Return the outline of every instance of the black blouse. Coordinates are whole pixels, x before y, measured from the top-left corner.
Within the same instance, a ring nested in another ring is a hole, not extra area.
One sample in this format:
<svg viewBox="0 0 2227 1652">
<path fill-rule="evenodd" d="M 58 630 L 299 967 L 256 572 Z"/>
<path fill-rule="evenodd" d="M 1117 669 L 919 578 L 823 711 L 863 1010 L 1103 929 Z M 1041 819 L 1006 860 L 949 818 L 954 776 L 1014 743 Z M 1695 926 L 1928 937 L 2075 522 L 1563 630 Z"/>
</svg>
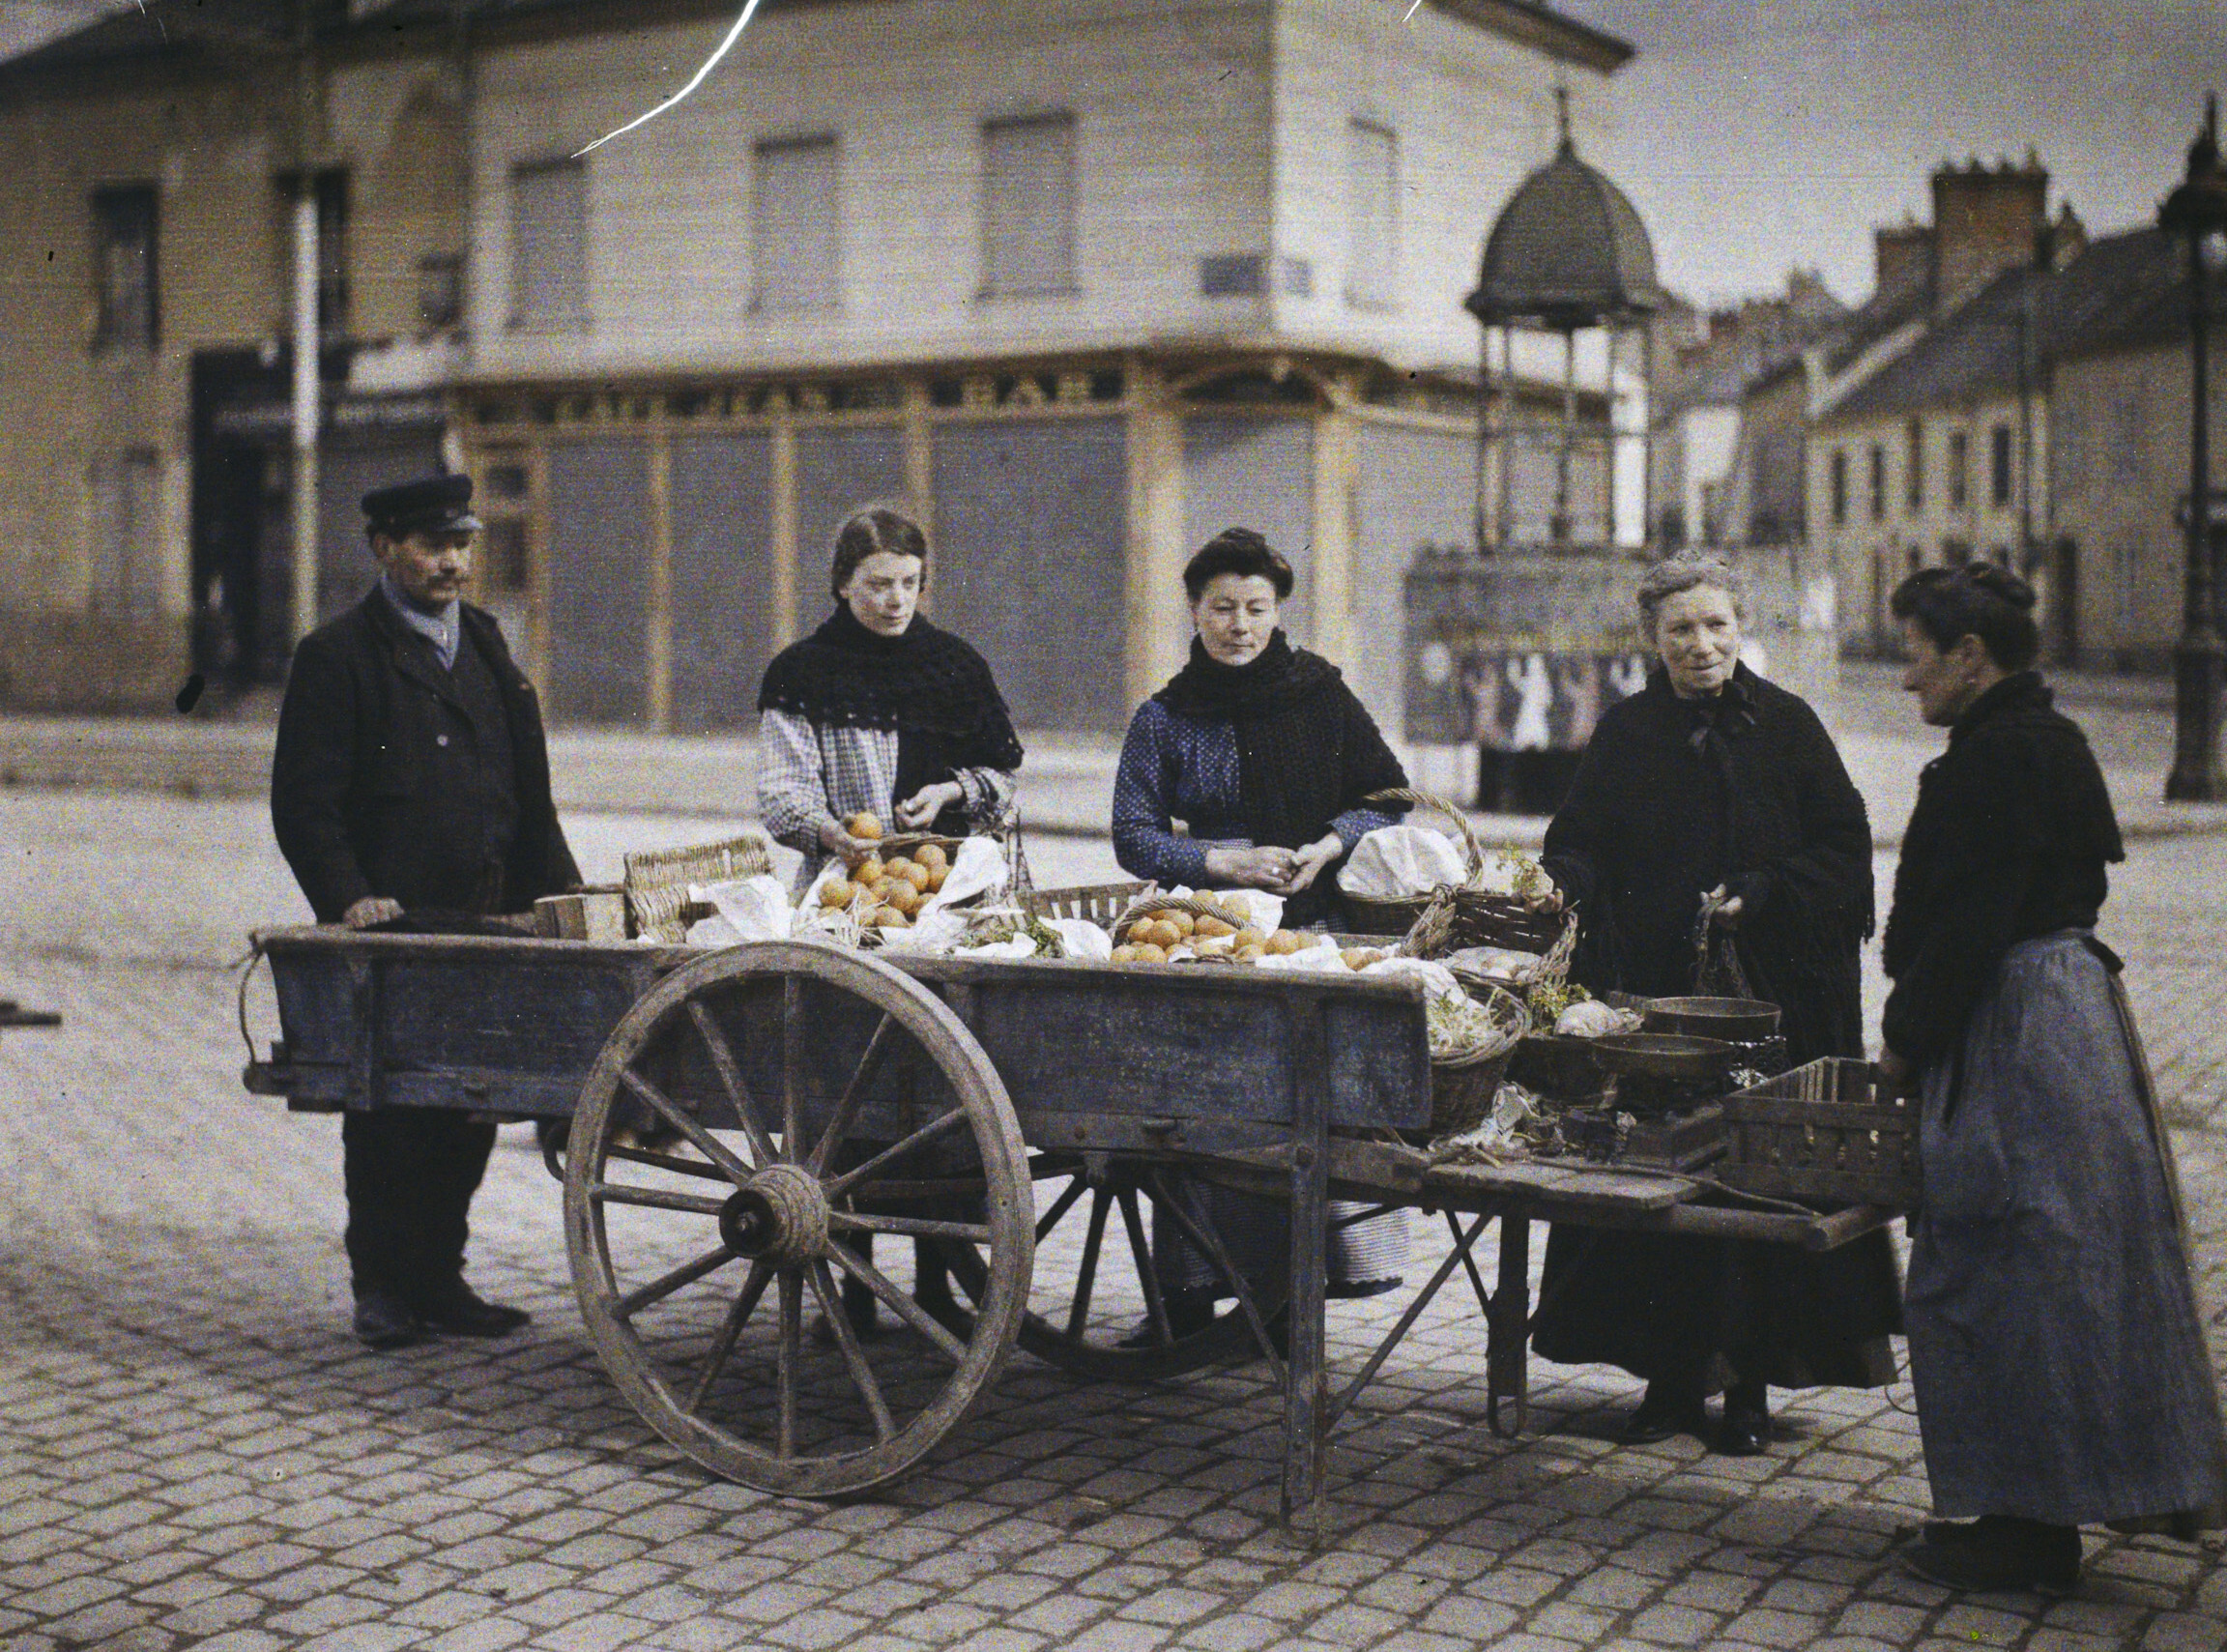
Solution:
<svg viewBox="0 0 2227 1652">
<path fill-rule="evenodd" d="M 1952 1050 L 1989 986 L 2005 952 L 2017 942 L 2068 927 L 2093 927 L 2107 893 L 2106 863 L 2125 859 L 2122 839 L 2103 777 L 2080 728 L 2054 709 L 2052 695 L 2037 674 L 2023 671 L 1982 693 L 1951 729 L 1947 750 L 1924 768 L 1904 843 L 1883 946 L 1885 971 L 1894 982 L 1883 1015 L 1887 1050 L 1923 1068 Z"/>
</svg>

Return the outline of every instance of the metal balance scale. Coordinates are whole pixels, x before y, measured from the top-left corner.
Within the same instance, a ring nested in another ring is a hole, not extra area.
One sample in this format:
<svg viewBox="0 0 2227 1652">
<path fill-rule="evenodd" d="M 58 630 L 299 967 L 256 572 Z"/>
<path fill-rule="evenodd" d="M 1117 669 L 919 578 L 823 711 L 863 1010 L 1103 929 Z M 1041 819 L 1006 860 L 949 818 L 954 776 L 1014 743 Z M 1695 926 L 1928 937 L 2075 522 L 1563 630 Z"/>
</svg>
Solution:
<svg viewBox="0 0 2227 1652">
<path fill-rule="evenodd" d="M 1643 1029 L 1586 1040 L 1555 1039 L 1554 1044 L 1590 1046 L 1563 1054 L 1564 1078 L 1589 1064 L 1601 1085 L 1593 1095 L 1564 1093 L 1557 1118 L 1564 1140 L 1588 1157 L 1672 1170 L 1694 1170 L 1721 1156 L 1727 1146 L 1721 1097 L 1755 1081 L 1784 1071 L 1788 1060 L 1777 1005 L 1748 1000 L 1679 998 L 1636 1001 Z"/>
</svg>

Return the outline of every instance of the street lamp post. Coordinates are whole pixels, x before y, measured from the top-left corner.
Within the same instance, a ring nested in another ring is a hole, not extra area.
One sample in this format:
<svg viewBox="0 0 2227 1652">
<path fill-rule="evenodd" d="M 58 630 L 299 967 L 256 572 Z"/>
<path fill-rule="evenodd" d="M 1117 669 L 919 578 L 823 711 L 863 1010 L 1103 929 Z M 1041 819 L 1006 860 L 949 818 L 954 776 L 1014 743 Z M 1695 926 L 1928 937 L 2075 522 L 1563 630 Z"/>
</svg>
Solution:
<svg viewBox="0 0 2227 1652">
<path fill-rule="evenodd" d="M 2207 265 L 2208 242 L 2227 232 L 2227 168 L 2222 167 L 2217 135 L 2217 98 L 2208 98 L 2204 128 L 2189 150 L 2186 180 L 2170 193 L 2160 209 L 2159 226 L 2188 242 L 2191 362 L 2190 481 L 2182 635 L 2175 649 L 2176 709 L 2176 759 L 2165 786 L 2166 799 L 2211 801 L 2223 795 L 2218 760 L 2218 720 L 2227 652 L 2217 629 L 2212 587 Z"/>
</svg>

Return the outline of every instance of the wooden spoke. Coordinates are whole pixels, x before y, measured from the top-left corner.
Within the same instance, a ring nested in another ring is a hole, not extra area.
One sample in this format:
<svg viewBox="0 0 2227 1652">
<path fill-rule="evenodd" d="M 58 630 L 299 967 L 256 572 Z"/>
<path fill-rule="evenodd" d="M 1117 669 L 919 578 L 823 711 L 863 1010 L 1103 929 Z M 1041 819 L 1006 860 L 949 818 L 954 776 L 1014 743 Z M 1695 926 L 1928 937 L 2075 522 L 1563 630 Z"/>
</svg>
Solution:
<svg viewBox="0 0 2227 1652">
<path fill-rule="evenodd" d="M 853 1070 L 820 1140 L 811 1153 L 807 1166 L 816 1174 L 824 1173 L 842 1144 L 864 1095 L 868 1080 L 877 1070 L 896 1029 L 893 1017 L 883 1012 L 857 1065 Z"/>
<path fill-rule="evenodd" d="M 1089 1306 L 1099 1261 L 1105 1226 L 1112 1197 L 1107 1189 L 1100 1187 L 1093 1190 L 1093 1203 L 1086 1230 L 1084 1250 L 1078 1268 L 1074 1299 L 1070 1308 L 1067 1335 L 1071 1339 L 1081 1339 L 1087 1323 Z"/>
<path fill-rule="evenodd" d="M 791 973 L 783 978 L 782 1019 L 782 1068 L 783 1076 L 782 1135 L 783 1149 L 793 1159 L 801 1157 L 801 1117 L 805 1064 L 802 1020 L 803 978 Z"/>
<path fill-rule="evenodd" d="M 767 1263 L 754 1261 L 749 1274 L 722 1324 L 701 1373 L 683 1408 L 691 1416 L 699 1411 L 712 1384 L 728 1360 L 743 1327 L 774 1275 L 774 1269 Z"/>
<path fill-rule="evenodd" d="M 724 1201 L 702 1196 L 651 1188 L 597 1182 L 587 1187 L 588 1197 L 594 1202 L 689 1212 L 718 1217 L 726 1207 Z"/>
<path fill-rule="evenodd" d="M 704 1160 L 680 1158 L 636 1147 L 612 1144 L 605 1147 L 607 1158 L 640 1164 L 684 1175 L 725 1183 L 731 1180 L 722 1169 Z"/>
<path fill-rule="evenodd" d="M 780 1162 L 760 1117 L 756 1101 L 745 1083 L 730 1043 L 703 1000 L 691 1000 L 687 1006 L 693 1024 L 762 1166 Z"/>
<path fill-rule="evenodd" d="M 896 1428 L 878 1383 L 860 1347 L 854 1327 L 841 1306 L 829 1267 L 824 1260 L 815 1260 L 805 1276 L 835 1339 L 853 1379 L 870 1412 L 879 1440 L 889 1439 Z"/>
<path fill-rule="evenodd" d="M 968 1119 L 967 1110 L 956 1109 L 908 1136 L 855 1168 L 825 1182 L 823 1190 L 830 1202 L 838 1199 L 854 1184 L 869 1177 L 873 1172 L 966 1123 Z"/>
<path fill-rule="evenodd" d="M 755 1173 L 721 1143 L 692 1115 L 666 1096 L 655 1085 L 628 1066 L 618 1072 L 619 1081 L 633 1094 L 680 1131 L 710 1161 L 719 1167 L 738 1187 L 746 1185 Z"/>
<path fill-rule="evenodd" d="M 795 1456 L 798 1390 L 802 1353 L 801 1286 L 800 1269 L 785 1268 L 779 1274 L 780 1325 L 777 1363 L 778 1411 L 778 1457 L 786 1462 Z"/>
<path fill-rule="evenodd" d="M 722 1245 L 619 1298 L 613 1305 L 613 1311 L 621 1319 L 629 1319 L 643 1308 L 662 1299 L 687 1285 L 705 1277 L 737 1258 L 734 1252 Z"/>
<path fill-rule="evenodd" d="M 964 1358 L 967 1346 L 870 1263 L 842 1245 L 830 1240 L 825 1247 L 825 1257 L 867 1285 L 875 1295 L 955 1362 Z"/>
<path fill-rule="evenodd" d="M 1155 1343 L 1163 1347 L 1171 1345 L 1174 1340 L 1157 1272 L 1150 1255 L 1150 1247 L 1142 1223 L 1134 1188 L 1123 1186 L 1118 1193 L 1122 1216 L 1145 1299 L 1148 1324 Z"/>
<path fill-rule="evenodd" d="M 1035 1231 L 1036 1238 L 1039 1244 L 1087 1189 L 1087 1183 L 1082 1174 L 1078 1174 L 1071 1176 L 1068 1187 L 1054 1203 L 1043 1218 L 1038 1221 Z"/>
<path fill-rule="evenodd" d="M 977 1243 L 990 1243 L 992 1234 L 988 1225 L 844 1211 L 830 1211 L 829 1226 L 837 1230 L 967 1240 Z"/>
</svg>

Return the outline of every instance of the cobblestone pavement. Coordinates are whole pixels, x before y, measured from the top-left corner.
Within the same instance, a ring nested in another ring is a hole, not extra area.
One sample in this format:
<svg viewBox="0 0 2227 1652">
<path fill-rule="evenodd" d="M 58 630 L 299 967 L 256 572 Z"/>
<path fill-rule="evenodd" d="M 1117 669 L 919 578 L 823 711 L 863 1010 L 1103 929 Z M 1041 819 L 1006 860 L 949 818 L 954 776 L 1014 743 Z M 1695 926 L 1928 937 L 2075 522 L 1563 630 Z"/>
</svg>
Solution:
<svg viewBox="0 0 2227 1652">
<path fill-rule="evenodd" d="M 2227 1581 L 2214 1551 L 2149 1539 L 2090 1538 L 2090 1576 L 2079 1599 L 1953 1598 L 1899 1575 L 1889 1546 L 1928 1505 L 1907 1389 L 1781 1395 L 1783 1438 L 1768 1459 L 1721 1459 L 1685 1440 L 1635 1450 L 1607 1440 L 1634 1389 L 1615 1372 L 1536 1366 L 1531 1435 L 1509 1444 L 1483 1426 L 1482 1335 L 1451 1290 L 1431 1307 L 1340 1436 L 1333 1463 L 1334 1537 L 1312 1554 L 1276 1534 L 1280 1410 L 1258 1364 L 1150 1386 L 1082 1382 L 1017 1353 L 991 1398 L 915 1476 L 886 1494 L 836 1506 L 763 1495 L 709 1479 L 656 1439 L 622 1403 L 582 1335 L 561 1236 L 559 1196 L 522 1132 L 506 1131 L 475 1211 L 474 1275 L 486 1293 L 535 1310 L 530 1332 L 495 1346 L 446 1342 L 381 1357 L 346 1338 L 336 1124 L 243 1094 L 231 960 L 246 927 L 303 915 L 255 804 L 14 793 L 0 799 L 0 992 L 67 1015 L 60 1032 L 9 1034 L 0 1053 L 0 1643 L 11 1651 L 285 1648 L 1397 1648 L 1646 1646 L 2215 1649 L 2227 1642 Z M 2227 1019 L 2217 938 L 2227 917 L 2227 841 L 2187 838 L 2138 845 L 2106 914 L 2175 1115 L 2212 1313 L 2227 1303 Z M 592 868 L 626 846 L 697 837 L 714 823 L 593 817 L 573 824 Z M 1403 1302 L 1333 1304 L 1333 1374 L 1353 1372 Z M 1112 877 L 1103 844 L 1061 842 L 1038 853 L 1044 883 Z M 259 1038 L 275 1026 L 261 987 L 247 1003 Z M 1443 1246 L 1418 1222 L 1418 1279 Z"/>
</svg>

